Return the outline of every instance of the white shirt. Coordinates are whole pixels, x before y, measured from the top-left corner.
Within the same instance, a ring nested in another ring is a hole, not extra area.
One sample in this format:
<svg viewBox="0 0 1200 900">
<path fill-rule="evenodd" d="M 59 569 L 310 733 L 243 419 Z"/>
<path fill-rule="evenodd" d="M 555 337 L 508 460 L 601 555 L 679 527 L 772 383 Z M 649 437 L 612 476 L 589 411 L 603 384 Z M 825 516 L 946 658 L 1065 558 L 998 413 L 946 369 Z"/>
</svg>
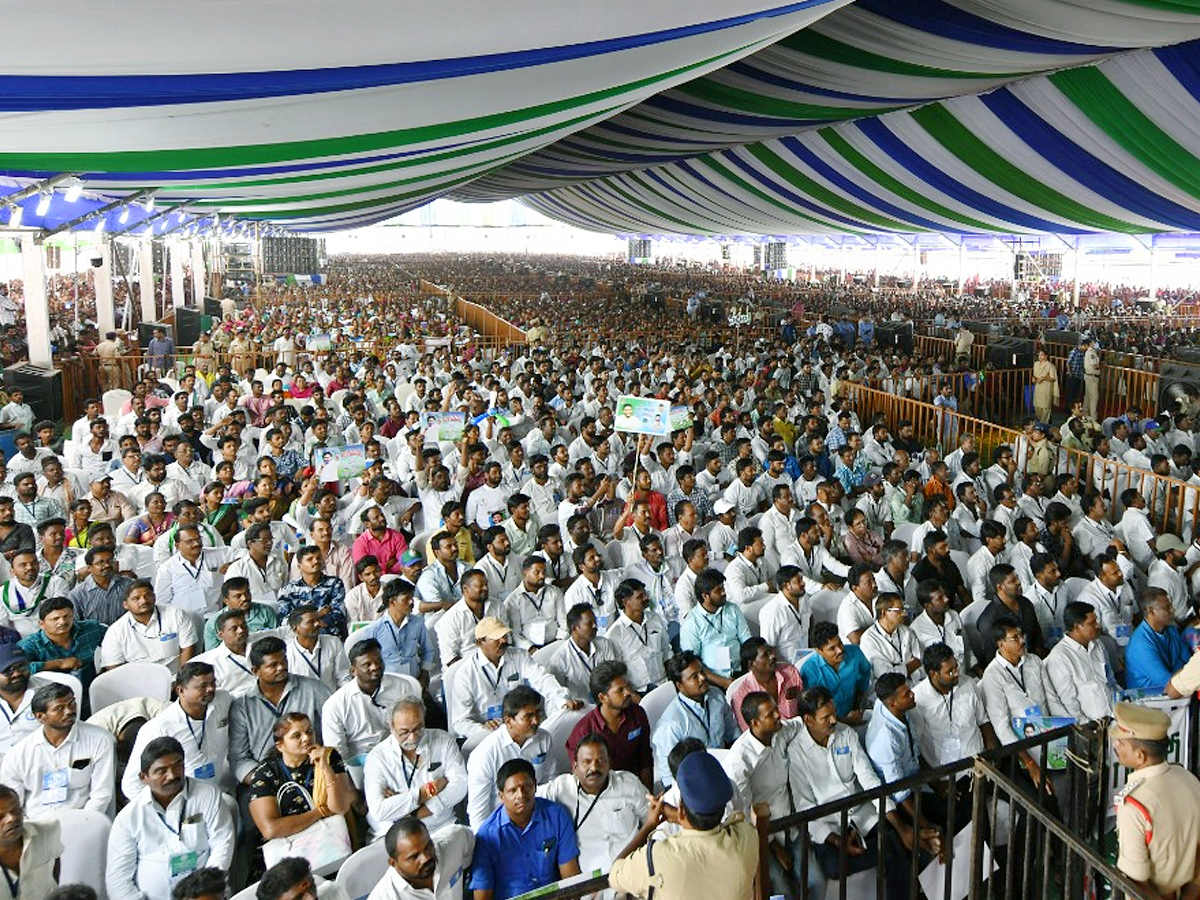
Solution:
<svg viewBox="0 0 1200 900">
<path fill-rule="evenodd" d="M 913 659 L 921 660 L 921 647 L 916 637 L 908 626 L 901 624 L 892 635 L 888 635 L 876 621 L 862 633 L 859 646 L 872 665 L 874 679 L 887 672 L 895 672 L 906 676 L 912 684 L 924 677 L 924 668 L 918 667 L 910 675 L 907 671 L 907 663 Z"/>
<path fill-rule="evenodd" d="M 565 689 L 543 668 L 531 659 L 529 653 L 510 648 L 502 656 L 498 667 L 494 665 L 477 649 L 468 654 L 457 665 L 464 667 L 457 671 L 447 701 L 450 729 L 457 737 L 469 739 L 484 728 L 484 722 L 501 718 L 500 711 L 504 695 L 519 684 L 527 684 L 542 694 L 546 715 L 553 715 L 569 700 Z"/>
<path fill-rule="evenodd" d="M 1072 534 L 1082 556 L 1086 559 L 1096 556 L 1103 552 L 1114 539 L 1115 533 L 1112 525 L 1106 520 L 1097 521 L 1086 515 L 1072 529 Z"/>
<path fill-rule="evenodd" d="M 575 826 L 579 850 L 579 862 L 582 871 L 608 870 L 616 857 L 641 826 L 647 811 L 646 789 L 636 775 L 626 771 L 612 770 L 605 788 L 594 797 L 582 790 L 573 773 L 561 774 L 537 788 L 537 795 L 562 805 L 571 816 Z"/>
<path fill-rule="evenodd" d="M 1054 647 L 1044 661 L 1045 678 L 1044 683 L 1050 714 L 1056 716 L 1070 716 L 1080 721 L 1089 721 L 1111 716 L 1113 712 L 1112 689 L 1109 685 L 1105 651 L 1099 641 L 1092 641 L 1086 648 L 1068 635 Z"/>
<path fill-rule="evenodd" d="M 470 653 L 475 647 L 475 628 L 479 621 L 465 601 L 459 600 L 438 619 L 435 628 L 439 653 L 443 669 L 448 668 L 452 662 Z M 483 617 L 495 617 L 507 625 L 508 619 L 502 599 L 488 599 L 484 605 Z"/>
<path fill-rule="evenodd" d="M 227 693 L 232 697 L 240 696 L 252 690 L 256 684 L 256 679 L 251 670 L 248 657 L 236 655 L 222 644 L 212 650 L 196 655 L 192 661 L 205 662 L 213 667 L 218 689 Z"/>
<path fill-rule="evenodd" d="M 606 637 L 615 647 L 627 666 L 629 683 L 640 693 L 666 682 L 664 665 L 671 652 L 667 623 L 653 610 L 645 609 L 642 624 L 634 623 L 623 611 L 606 633 Z"/>
<path fill-rule="evenodd" d="M 121 791 L 130 801 L 142 791 L 143 785 L 139 778 L 141 753 L 154 738 L 172 737 L 179 741 L 185 752 L 184 765 L 185 773 L 189 778 L 215 785 L 221 790 L 232 795 L 237 785 L 229 765 L 229 716 L 232 697 L 223 691 L 217 691 L 212 702 L 207 708 L 203 722 L 191 719 L 177 702 L 171 703 L 140 729 L 121 781 Z"/>
<path fill-rule="evenodd" d="M 554 652 L 545 668 L 565 687 L 571 699 L 582 701 L 586 704 L 592 702 L 589 684 L 592 672 L 597 663 L 622 659 L 619 652 L 609 640 L 599 637 L 593 639 L 590 651 L 587 655 L 571 637 L 567 637 Z"/>
<path fill-rule="evenodd" d="M 491 553 L 487 553 L 477 561 L 475 567 L 483 571 L 487 580 L 489 589 L 489 598 L 505 599 L 515 590 L 522 585 L 522 576 L 521 563 L 510 556 L 506 558 L 506 562 L 502 566 Z"/>
<path fill-rule="evenodd" d="M 880 786 L 881 782 L 854 730 L 838 722 L 825 747 L 817 744 L 802 724 L 788 750 L 790 783 L 794 807 L 799 812 L 851 796 Z M 874 801 L 855 806 L 848 814 L 849 825 L 855 826 L 861 835 L 868 835 L 878 822 L 878 804 Z M 834 813 L 809 822 L 811 840 L 822 844 L 830 834 L 841 834 L 840 814 Z M 890 810 L 893 805 L 889 795 L 885 808 Z"/>
<path fill-rule="evenodd" d="M 221 579 L 215 572 L 219 565 L 215 557 L 210 562 L 208 555 L 202 552 L 196 564 L 191 564 L 177 552 L 159 566 L 154 583 L 155 598 L 159 604 L 171 604 L 185 610 L 196 612 L 209 612 L 219 605 Z"/>
<path fill-rule="evenodd" d="M 181 858 L 183 854 L 195 853 L 194 869 L 212 867 L 227 869 L 232 859 L 234 840 L 234 823 L 218 789 L 207 783 L 188 778 L 182 791 L 163 809 L 155 802 L 147 786 L 115 817 L 108 843 L 105 881 L 109 900 L 170 900 L 172 887 L 188 872 L 172 877 L 172 859 L 186 865 L 191 862 Z"/>
<path fill-rule="evenodd" d="M 788 747 L 804 724 L 794 721 L 782 721 L 780 731 L 773 735 L 770 747 L 764 744 L 748 730 L 742 733 L 730 748 L 721 761 L 722 766 L 736 790 L 749 805 L 765 802 L 769 805 L 771 818 L 780 818 L 794 812 L 793 799 L 788 788 Z"/>
<path fill-rule="evenodd" d="M 144 661 L 162 663 L 173 673 L 178 672 L 180 651 L 184 648 L 196 646 L 200 643 L 190 616 L 175 607 L 157 602 L 147 624 L 143 625 L 136 621 L 128 611 L 106 630 L 101 647 L 101 665 L 105 667 L 131 662 Z"/>
<path fill-rule="evenodd" d="M 847 591 L 841 601 L 837 611 L 837 623 L 839 634 L 843 642 L 849 642 L 849 635 L 856 631 L 866 631 L 874 624 L 875 618 L 871 609 L 866 605 L 851 591 Z"/>
<path fill-rule="evenodd" d="M 224 576 L 226 581 L 235 577 L 246 577 L 249 583 L 250 595 L 253 601 L 276 607 L 278 604 L 277 595 L 287 580 L 287 574 L 283 564 L 275 554 L 268 554 L 266 567 L 261 569 L 246 551 L 238 555 L 231 563 Z"/>
<path fill-rule="evenodd" d="M 1134 607 L 1132 592 L 1126 584 L 1122 584 L 1115 593 L 1106 588 L 1098 579 L 1094 579 L 1079 591 L 1075 599 L 1092 605 L 1100 621 L 1104 633 L 1111 637 L 1120 648 L 1129 644 L 1132 629 L 1131 625 Z"/>
<path fill-rule="evenodd" d="M 326 634 L 318 634 L 316 648 L 311 652 L 301 646 L 295 635 L 291 634 L 285 639 L 289 672 L 320 680 L 334 692 L 350 679 L 349 664 L 347 653 L 340 638 Z"/>
<path fill-rule="evenodd" d="M 764 513 L 757 526 L 762 530 L 766 553 L 763 560 L 763 567 L 768 577 L 773 576 L 778 569 L 782 552 L 788 546 L 795 541 L 795 523 L 799 517 L 794 509 L 786 516 L 780 512 L 774 504 Z"/>
<path fill-rule="evenodd" d="M 750 604 L 768 596 L 769 590 L 759 566 L 750 562 L 740 551 L 727 566 L 724 573 L 726 596 L 728 601 L 734 603 L 743 609 Z"/>
<path fill-rule="evenodd" d="M 815 593 L 821 591 L 826 580 L 825 570 L 840 578 L 847 578 L 849 571 L 849 566 L 831 556 L 825 548 L 819 544 L 806 553 L 798 542 L 794 540 L 781 554 L 781 565 L 793 565 L 799 568 L 805 579 L 806 592 Z"/>
<path fill-rule="evenodd" d="M 579 603 L 587 603 L 593 607 L 597 620 L 597 635 L 605 635 L 608 628 L 615 623 L 618 613 L 615 603 L 614 592 L 622 577 L 622 573 L 613 571 L 603 570 L 599 573 L 599 584 L 594 586 L 581 572 L 569 586 L 564 593 L 564 605 L 568 610 Z"/>
<path fill-rule="evenodd" d="M 1062 639 L 1064 631 L 1063 616 L 1067 602 L 1059 584 L 1052 591 L 1048 591 L 1036 578 L 1024 594 L 1034 607 L 1047 646 L 1051 647 Z"/>
<path fill-rule="evenodd" d="M 468 793 L 467 812 L 471 828 L 477 830 L 495 808 L 497 798 L 496 775 L 503 763 L 511 759 L 522 758 L 534 765 L 537 784 L 546 784 L 557 772 L 556 762 L 551 751 L 552 741 L 548 731 L 540 729 L 522 745 L 516 745 L 506 725 L 502 724 L 477 745 L 469 756 L 467 768 L 468 778 Z"/>
<path fill-rule="evenodd" d="M 508 595 L 504 602 L 507 620 L 513 629 L 512 637 L 513 645 L 520 650 L 543 646 L 566 634 L 566 610 L 564 606 L 562 591 L 548 582 L 536 591 L 531 591 L 522 583 L 518 588 Z"/>
<path fill-rule="evenodd" d="M 17 791 L 26 816 L 32 819 L 53 818 L 63 809 L 91 809 L 109 815 L 115 784 L 115 740 L 109 731 L 78 721 L 57 749 L 46 740 L 43 728 L 38 728 L 13 746 L 0 765 L 0 781 Z"/>
<path fill-rule="evenodd" d="M 432 891 L 414 888 L 393 868 L 389 866 L 384 875 L 370 892 L 366 900 L 463 900 L 466 892 L 465 875 L 473 854 L 475 836 L 469 828 L 459 825 L 454 825 L 431 834 L 431 841 L 436 851 L 437 859 Z M 436 830 L 430 826 L 431 833 Z M 424 819 L 427 824 L 432 820 Z"/>
<path fill-rule="evenodd" d="M 31 710 L 31 701 L 37 689 L 47 683 L 34 676 L 15 709 L 11 708 L 6 701 L 0 699 L 0 762 L 17 742 L 40 727 Z"/>
<path fill-rule="evenodd" d="M 921 755 L 931 766 L 940 767 L 981 753 L 985 750 L 981 727 L 989 721 L 975 682 L 964 676 L 960 683 L 943 696 L 927 678 L 913 688 L 916 706 L 908 715 L 922 724 L 918 732 Z"/>
<path fill-rule="evenodd" d="M 1001 560 L 985 546 L 980 546 L 969 558 L 964 575 L 967 583 L 971 590 L 973 602 L 987 599 L 988 579 L 988 572 Z"/>
<path fill-rule="evenodd" d="M 937 625 L 924 610 L 914 621 L 910 627 L 920 644 L 922 651 L 935 643 L 944 643 L 953 651 L 961 669 L 966 670 L 971 667 L 971 654 L 960 615 L 954 610 L 946 609 L 942 626 Z"/>
<path fill-rule="evenodd" d="M 1022 739 L 1013 730 L 1013 718 L 1046 715 L 1048 711 L 1041 659 L 1028 652 L 1015 667 L 997 653 L 985 670 L 979 683 L 988 717 L 1001 744 L 1010 744 Z"/>
<path fill-rule="evenodd" d="M 336 748 L 347 764 L 364 765 L 366 755 L 390 733 L 390 714 L 393 704 L 406 695 L 421 698 L 421 686 L 413 677 L 402 674 L 386 673 L 374 695 L 367 695 L 354 679 L 338 688 L 324 704 L 321 713 L 321 737 L 324 744 Z"/>
<path fill-rule="evenodd" d="M 407 815 L 414 814 L 420 805 L 418 798 L 423 786 L 439 777 L 446 777 L 448 785 L 424 804 L 430 813 L 423 821 L 431 833 L 455 822 L 455 807 L 467 796 L 467 769 L 455 739 L 446 731 L 426 728 L 418 745 L 415 767 L 404 755 L 394 735 L 390 733 L 367 754 L 364 769 L 364 792 L 368 808 L 367 818 L 374 835 L 381 837 L 395 820 Z M 383 796 L 385 787 L 393 792 L 391 797 Z"/>
<path fill-rule="evenodd" d="M 808 638 L 811 619 L 811 600 L 807 594 L 800 596 L 797 607 L 792 605 L 782 593 L 773 594 L 759 611 L 759 624 L 761 637 L 774 647 L 780 660 L 796 664 L 800 651 L 808 648 Z"/>
</svg>

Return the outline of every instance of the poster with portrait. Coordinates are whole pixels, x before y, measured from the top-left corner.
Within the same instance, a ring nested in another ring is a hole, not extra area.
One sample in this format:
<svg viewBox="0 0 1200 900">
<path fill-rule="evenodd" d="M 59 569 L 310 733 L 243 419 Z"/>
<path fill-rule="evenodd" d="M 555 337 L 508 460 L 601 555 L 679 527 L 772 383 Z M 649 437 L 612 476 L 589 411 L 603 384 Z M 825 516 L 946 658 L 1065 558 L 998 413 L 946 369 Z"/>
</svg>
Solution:
<svg viewBox="0 0 1200 900">
<path fill-rule="evenodd" d="M 671 409 L 669 401 L 624 395 L 617 399 L 617 413 L 614 424 L 615 430 L 621 432 L 662 436 L 669 436 Z"/>
<path fill-rule="evenodd" d="M 365 468 L 365 447 L 362 443 L 337 447 L 316 448 L 312 452 L 312 465 L 317 474 L 319 482 L 324 483 L 341 481 L 360 476 Z"/>
<path fill-rule="evenodd" d="M 1072 724 L 1076 721 L 1073 717 L 1050 717 L 1033 715 L 1013 718 L 1013 729 L 1019 739 L 1025 739 Z M 1052 740 L 1046 747 L 1046 756 L 1042 766 L 1052 771 L 1065 771 L 1067 763 L 1067 736 Z"/>
<path fill-rule="evenodd" d="M 466 414 L 462 412 L 426 412 L 420 414 L 420 427 L 428 440 L 456 442 L 461 439 L 466 426 Z"/>
</svg>

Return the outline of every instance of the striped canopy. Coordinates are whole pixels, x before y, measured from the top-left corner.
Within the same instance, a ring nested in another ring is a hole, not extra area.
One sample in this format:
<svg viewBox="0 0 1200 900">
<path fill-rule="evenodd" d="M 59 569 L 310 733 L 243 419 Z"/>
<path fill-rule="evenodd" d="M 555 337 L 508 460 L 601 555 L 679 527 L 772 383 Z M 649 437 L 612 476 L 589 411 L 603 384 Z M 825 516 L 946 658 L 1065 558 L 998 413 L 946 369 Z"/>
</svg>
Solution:
<svg viewBox="0 0 1200 900">
<path fill-rule="evenodd" d="M 208 225 L 215 215 L 309 231 L 342 230 L 387 219 L 441 196 L 478 201 L 514 197 L 559 220 L 594 230 L 640 234 L 1051 233 L 1200 231 L 1200 0 L 686 0 L 634 0 L 568 5 L 559 0 L 458 0 L 438 4 L 345 0 L 333 6 L 268 0 L 64 2 L 47 11 L 26 2 L 4 12 L 9 39 L 0 63 L 0 227 L 19 209 L 23 225 L 143 231 L 172 222 L 161 212 L 184 202 L 172 227 Z M 32 194 L 5 208 L 3 196 L 66 173 L 82 179 L 85 194 L 73 204 Z M 136 215 L 112 202 L 137 195 Z M 152 191 L 159 213 L 145 209 L 146 191 Z"/>
</svg>

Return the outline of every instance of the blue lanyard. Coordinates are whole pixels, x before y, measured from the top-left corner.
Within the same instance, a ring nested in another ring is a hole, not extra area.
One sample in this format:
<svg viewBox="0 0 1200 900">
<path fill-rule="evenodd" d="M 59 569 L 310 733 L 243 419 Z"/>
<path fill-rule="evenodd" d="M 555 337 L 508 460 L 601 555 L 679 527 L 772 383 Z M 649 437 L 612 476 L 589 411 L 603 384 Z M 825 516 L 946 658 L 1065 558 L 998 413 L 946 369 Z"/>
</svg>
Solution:
<svg viewBox="0 0 1200 900">
<path fill-rule="evenodd" d="M 318 680 L 321 678 L 321 657 L 323 652 L 323 648 L 318 637 L 318 645 L 316 655 L 316 666 L 314 667 L 303 647 L 298 644 L 296 645 L 301 657 L 308 667 L 314 674 Z"/>
<path fill-rule="evenodd" d="M 688 705 L 682 697 L 680 697 L 680 703 L 684 710 L 698 722 L 704 730 L 705 738 L 707 743 L 711 741 L 711 735 L 708 718 L 709 712 L 707 705 L 707 697 L 703 705 L 704 713 L 703 717 Z"/>
<path fill-rule="evenodd" d="M 197 740 L 194 728 L 192 724 L 192 719 L 185 711 L 185 722 L 193 739 L 196 743 L 198 749 L 203 753 L 203 748 L 205 736 L 205 732 L 207 723 L 207 715 L 201 722 L 199 739 Z"/>
</svg>

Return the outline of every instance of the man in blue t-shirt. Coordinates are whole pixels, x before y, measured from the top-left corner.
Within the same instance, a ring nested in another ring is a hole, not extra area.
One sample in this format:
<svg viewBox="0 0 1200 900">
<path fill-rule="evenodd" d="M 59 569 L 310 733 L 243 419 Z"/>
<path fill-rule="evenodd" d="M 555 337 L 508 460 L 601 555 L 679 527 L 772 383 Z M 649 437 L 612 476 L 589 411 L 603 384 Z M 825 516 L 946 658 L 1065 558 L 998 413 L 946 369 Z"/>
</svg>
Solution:
<svg viewBox="0 0 1200 900">
<path fill-rule="evenodd" d="M 852 726 L 861 724 L 863 717 L 863 704 L 871 685 L 873 674 L 872 666 L 859 647 L 853 644 L 844 645 L 838 633 L 837 624 L 830 622 L 820 622 L 813 626 L 810 635 L 810 645 L 817 652 L 807 655 L 801 667 L 801 678 L 806 688 L 824 686 L 832 695 L 838 720 Z"/>
</svg>

